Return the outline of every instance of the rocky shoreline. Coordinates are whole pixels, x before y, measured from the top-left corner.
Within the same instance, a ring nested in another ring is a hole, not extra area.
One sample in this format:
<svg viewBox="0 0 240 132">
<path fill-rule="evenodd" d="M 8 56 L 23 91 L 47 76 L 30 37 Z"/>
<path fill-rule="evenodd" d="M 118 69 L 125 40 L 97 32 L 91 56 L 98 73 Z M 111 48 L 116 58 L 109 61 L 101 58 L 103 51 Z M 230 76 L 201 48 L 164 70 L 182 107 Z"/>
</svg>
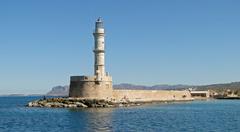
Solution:
<svg viewBox="0 0 240 132">
<path fill-rule="evenodd" d="M 105 100 L 89 99 L 75 98 L 71 98 L 65 97 L 67 98 L 62 97 L 61 98 L 57 98 L 41 99 L 30 102 L 25 106 L 30 107 L 40 107 L 57 108 L 99 108 L 97 107 L 102 108 L 117 107 L 121 107 L 138 106 L 142 104 L 139 102 L 131 102 L 127 100 L 122 100 L 118 102 L 113 100 Z"/>
</svg>

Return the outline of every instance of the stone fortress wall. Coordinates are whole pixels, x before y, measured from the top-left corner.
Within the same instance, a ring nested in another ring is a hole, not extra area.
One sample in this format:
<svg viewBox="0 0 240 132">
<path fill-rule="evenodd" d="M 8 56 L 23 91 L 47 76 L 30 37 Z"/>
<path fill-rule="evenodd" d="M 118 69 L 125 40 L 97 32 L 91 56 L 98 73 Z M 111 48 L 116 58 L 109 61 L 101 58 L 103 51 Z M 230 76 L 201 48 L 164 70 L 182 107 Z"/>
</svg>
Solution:
<svg viewBox="0 0 240 132">
<path fill-rule="evenodd" d="M 112 86 L 112 77 L 110 76 L 106 76 L 104 77 L 104 81 L 96 81 L 96 77 L 94 76 L 72 76 L 71 78 L 70 85 L 69 96 L 72 97 L 77 97 L 95 99 L 108 99 L 112 98 L 113 89 Z"/>
<path fill-rule="evenodd" d="M 113 90 L 113 99 L 115 99 L 119 101 L 124 100 L 122 99 L 128 100 L 132 102 L 146 102 L 163 101 L 177 101 L 192 100 L 192 99 L 191 95 L 189 91 L 184 91 L 166 90 Z"/>
</svg>

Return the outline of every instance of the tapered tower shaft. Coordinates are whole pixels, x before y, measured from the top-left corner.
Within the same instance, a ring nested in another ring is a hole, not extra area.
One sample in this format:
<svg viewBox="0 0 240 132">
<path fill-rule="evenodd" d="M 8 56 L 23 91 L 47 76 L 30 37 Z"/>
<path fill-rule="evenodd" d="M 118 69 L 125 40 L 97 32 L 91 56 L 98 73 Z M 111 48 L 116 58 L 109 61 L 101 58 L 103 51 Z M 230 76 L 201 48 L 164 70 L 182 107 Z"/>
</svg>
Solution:
<svg viewBox="0 0 240 132">
<path fill-rule="evenodd" d="M 96 76 L 98 81 L 100 81 L 104 78 L 105 74 L 105 44 L 104 35 L 105 37 L 103 22 L 101 18 L 98 18 L 95 24 L 95 30 L 93 34 L 94 35 L 95 45 L 94 50 L 93 50 L 95 55 L 94 72 L 95 76 Z"/>
</svg>

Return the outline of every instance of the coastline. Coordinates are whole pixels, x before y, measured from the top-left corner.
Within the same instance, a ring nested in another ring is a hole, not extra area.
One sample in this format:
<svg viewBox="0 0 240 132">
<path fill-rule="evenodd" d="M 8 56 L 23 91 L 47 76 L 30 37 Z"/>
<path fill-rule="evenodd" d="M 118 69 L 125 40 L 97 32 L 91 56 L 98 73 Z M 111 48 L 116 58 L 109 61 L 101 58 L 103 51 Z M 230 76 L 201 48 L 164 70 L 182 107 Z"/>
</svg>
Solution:
<svg viewBox="0 0 240 132">
<path fill-rule="evenodd" d="M 218 97 L 214 99 L 225 100 L 240 100 L 240 97 Z"/>
</svg>

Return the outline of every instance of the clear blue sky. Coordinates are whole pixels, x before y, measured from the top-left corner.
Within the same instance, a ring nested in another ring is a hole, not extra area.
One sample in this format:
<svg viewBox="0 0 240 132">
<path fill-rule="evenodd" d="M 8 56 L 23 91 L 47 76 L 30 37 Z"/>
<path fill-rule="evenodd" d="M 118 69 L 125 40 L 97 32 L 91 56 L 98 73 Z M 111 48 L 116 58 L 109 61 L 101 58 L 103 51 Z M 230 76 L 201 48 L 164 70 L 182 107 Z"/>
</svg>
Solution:
<svg viewBox="0 0 240 132">
<path fill-rule="evenodd" d="M 0 0 L 0 94 L 19 93 L 45 93 L 55 85 L 68 85 L 70 75 L 93 75 L 93 38 L 92 34 L 94 27 L 94 23 L 98 16 L 103 16 L 106 31 L 106 69 L 113 77 L 115 84 L 122 83 L 128 83 L 149 85 L 160 84 L 207 84 L 240 81 L 240 1 L 236 0 L 150 0 L 123 0 L 119 1 L 109 0 L 88 0 L 84 1 L 74 0 Z"/>
</svg>

